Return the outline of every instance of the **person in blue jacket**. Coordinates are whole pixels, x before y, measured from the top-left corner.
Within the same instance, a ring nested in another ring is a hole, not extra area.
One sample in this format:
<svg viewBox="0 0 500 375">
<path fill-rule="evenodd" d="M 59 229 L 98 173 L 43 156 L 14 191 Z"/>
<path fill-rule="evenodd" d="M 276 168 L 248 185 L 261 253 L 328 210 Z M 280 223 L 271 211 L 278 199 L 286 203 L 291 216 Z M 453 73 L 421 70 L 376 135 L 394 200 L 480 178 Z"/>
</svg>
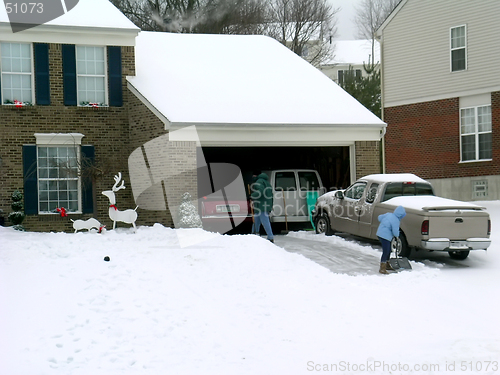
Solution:
<svg viewBox="0 0 500 375">
<path fill-rule="evenodd" d="M 388 261 L 391 253 L 391 240 L 395 237 L 399 237 L 401 219 L 405 217 L 406 213 L 404 207 L 398 206 L 393 213 L 386 213 L 378 216 L 378 220 L 380 223 L 376 234 L 382 245 L 383 252 L 382 252 L 380 268 L 379 272 L 383 274 L 388 274 L 388 270 L 393 270 Z"/>
</svg>

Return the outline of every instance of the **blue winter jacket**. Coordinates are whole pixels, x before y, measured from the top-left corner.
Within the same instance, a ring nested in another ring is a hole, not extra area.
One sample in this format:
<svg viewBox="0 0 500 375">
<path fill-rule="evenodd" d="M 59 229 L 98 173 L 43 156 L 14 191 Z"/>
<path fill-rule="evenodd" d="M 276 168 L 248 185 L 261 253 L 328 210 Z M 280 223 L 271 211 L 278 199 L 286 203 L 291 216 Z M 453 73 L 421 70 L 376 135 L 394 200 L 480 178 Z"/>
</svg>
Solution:
<svg viewBox="0 0 500 375">
<path fill-rule="evenodd" d="M 399 237 L 399 229 L 401 220 L 406 214 L 404 207 L 398 206 L 394 211 L 394 213 L 386 213 L 378 216 L 378 220 L 380 223 L 376 235 L 381 238 L 391 241 L 393 237 Z"/>
</svg>

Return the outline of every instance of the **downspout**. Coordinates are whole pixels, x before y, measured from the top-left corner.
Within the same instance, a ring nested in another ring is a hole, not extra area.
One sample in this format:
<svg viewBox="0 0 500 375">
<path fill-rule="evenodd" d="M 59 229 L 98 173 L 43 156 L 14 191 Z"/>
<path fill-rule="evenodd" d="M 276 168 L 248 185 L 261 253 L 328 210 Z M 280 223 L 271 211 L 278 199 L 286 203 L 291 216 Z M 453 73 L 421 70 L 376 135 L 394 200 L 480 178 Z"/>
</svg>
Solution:
<svg viewBox="0 0 500 375">
<path fill-rule="evenodd" d="M 384 105 L 385 101 L 384 94 L 384 66 L 385 68 L 384 59 L 384 54 L 383 35 L 376 33 L 377 40 L 379 41 L 380 47 L 380 61 L 381 61 L 380 65 L 381 99 L 381 118 L 385 123 L 384 116 Z M 385 151 L 385 135 L 388 128 L 385 128 L 382 135 L 381 140 L 381 172 L 386 174 Z"/>
</svg>

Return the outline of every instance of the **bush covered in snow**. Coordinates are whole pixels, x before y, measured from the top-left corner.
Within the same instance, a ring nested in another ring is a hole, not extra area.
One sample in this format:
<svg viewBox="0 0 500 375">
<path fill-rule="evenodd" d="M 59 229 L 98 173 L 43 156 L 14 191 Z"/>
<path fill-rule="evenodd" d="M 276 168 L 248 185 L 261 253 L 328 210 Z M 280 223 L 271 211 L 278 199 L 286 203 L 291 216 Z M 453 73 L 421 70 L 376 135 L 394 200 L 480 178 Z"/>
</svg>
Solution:
<svg viewBox="0 0 500 375">
<path fill-rule="evenodd" d="M 191 194 L 187 192 L 182 195 L 182 200 L 178 210 L 178 219 L 177 228 L 202 228 L 202 222 L 197 209 L 191 201 Z"/>
<path fill-rule="evenodd" d="M 22 225 L 23 220 L 24 222 L 25 215 L 23 211 L 23 202 L 22 204 L 23 197 L 22 193 L 17 190 L 12 193 L 12 201 L 11 207 L 13 211 L 9 214 L 8 219 L 13 225 L 14 229 L 25 231 L 24 227 Z"/>
</svg>

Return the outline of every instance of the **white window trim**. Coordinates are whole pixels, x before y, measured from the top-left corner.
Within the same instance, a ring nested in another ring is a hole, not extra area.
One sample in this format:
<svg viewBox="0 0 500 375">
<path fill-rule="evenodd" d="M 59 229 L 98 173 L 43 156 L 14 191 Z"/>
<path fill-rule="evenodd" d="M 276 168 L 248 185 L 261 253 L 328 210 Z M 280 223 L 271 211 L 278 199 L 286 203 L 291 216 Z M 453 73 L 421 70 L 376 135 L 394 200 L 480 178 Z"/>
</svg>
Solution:
<svg viewBox="0 0 500 375">
<path fill-rule="evenodd" d="M 31 74 L 30 72 L 31 78 L 31 95 L 32 99 L 31 104 L 36 106 L 35 85 L 35 75 L 34 56 L 33 43 L 15 42 L 11 42 L 3 41 L 5 42 L 0 42 L 0 44 L 8 43 L 11 44 L 29 44 L 30 46 Z M 0 105 L 15 106 L 15 104 L 4 104 L 3 91 L 0 86 L 0 101 L 1 99 Z M 3 72 L 1 64 L 1 48 L 0 50 L 0 83 L 2 80 Z M 20 74 L 26 74 L 25 72 Z M 17 73 L 11 73 L 13 74 L 17 74 Z M 6 73 L 7 74 L 12 74 L 10 73 Z"/>
<path fill-rule="evenodd" d="M 81 141 L 84 135 L 80 133 L 35 133 L 36 141 L 37 146 L 43 146 L 55 147 L 59 146 L 66 147 L 71 145 L 76 146 L 76 156 L 79 162 L 81 159 L 81 151 L 79 146 L 81 145 Z M 82 196 L 81 175 L 78 178 L 78 211 L 69 213 L 70 214 L 82 214 Z M 38 215 L 59 215 L 59 213 L 48 212 L 40 211 L 40 202 L 38 202 Z M 37 176 L 37 191 L 40 191 L 39 180 Z M 38 170 L 38 147 L 37 148 L 37 172 Z"/>
<path fill-rule="evenodd" d="M 478 107 L 491 107 L 491 104 L 485 104 L 481 105 L 465 107 L 460 108 L 459 115 L 460 120 L 459 123 L 460 148 L 460 163 L 471 163 L 492 161 L 492 158 L 486 159 L 478 159 L 479 155 L 479 134 L 483 134 L 492 133 L 493 129 L 488 132 L 478 132 Z M 468 135 L 475 135 L 475 153 L 476 159 L 470 160 L 462 160 L 463 153 L 462 152 L 462 137 Z M 462 134 L 462 117 L 461 112 L 466 109 L 474 109 L 475 124 L 475 132 L 470 134 Z"/>
<path fill-rule="evenodd" d="M 449 48 L 450 64 L 450 72 L 452 73 L 456 73 L 463 72 L 468 70 L 468 43 L 467 32 L 468 34 L 467 24 L 462 24 L 464 25 L 453 26 L 455 27 L 450 27 L 449 36 L 449 44 L 450 50 Z M 452 60 L 452 51 L 455 50 L 461 49 L 464 48 L 465 50 L 465 68 L 466 69 L 453 71 L 452 68 L 453 61 Z M 460 27 L 464 27 L 465 29 L 465 47 L 456 48 L 452 48 L 452 30 Z"/>
<path fill-rule="evenodd" d="M 81 77 L 90 76 L 96 76 L 94 75 L 78 74 L 78 64 L 77 51 L 77 47 L 98 47 L 104 49 L 104 73 L 105 105 L 101 107 L 109 107 L 108 82 L 108 69 L 107 54 L 107 50 L 106 46 L 94 45 L 84 45 L 80 44 L 75 46 L 75 50 L 76 72 L 76 78 L 77 100 L 77 106 L 81 107 L 85 107 L 80 104 L 81 100 L 79 97 L 78 76 L 83 76 Z"/>
<path fill-rule="evenodd" d="M 35 133 L 34 135 L 36 138 L 36 144 L 46 146 L 59 145 L 63 146 L 72 145 L 81 145 L 81 139 L 85 136 L 80 133 Z"/>
</svg>

